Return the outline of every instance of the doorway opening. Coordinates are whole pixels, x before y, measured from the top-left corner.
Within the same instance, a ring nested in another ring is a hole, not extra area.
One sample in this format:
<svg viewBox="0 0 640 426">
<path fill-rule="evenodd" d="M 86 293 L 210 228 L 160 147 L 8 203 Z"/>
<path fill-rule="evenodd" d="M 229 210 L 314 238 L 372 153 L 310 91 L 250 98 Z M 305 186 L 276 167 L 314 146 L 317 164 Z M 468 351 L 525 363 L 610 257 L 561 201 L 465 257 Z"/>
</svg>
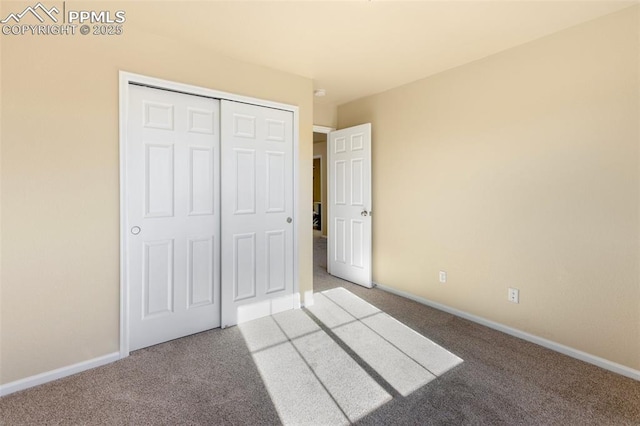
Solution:
<svg viewBox="0 0 640 426">
<path fill-rule="evenodd" d="M 372 287 L 372 244 L 371 149 L 371 122 L 337 130 L 314 126 L 314 132 L 323 134 L 315 136 L 318 142 L 314 144 L 314 154 L 326 156 L 326 167 L 327 195 L 322 201 L 322 213 L 324 217 L 322 231 L 326 232 L 326 240 L 321 237 L 314 237 L 314 248 L 320 246 L 323 239 L 327 255 L 327 273 L 368 288 Z"/>
<path fill-rule="evenodd" d="M 322 196 L 321 196 L 323 184 L 322 180 L 324 173 L 322 173 L 322 157 L 314 155 L 313 166 L 313 229 L 319 231 L 322 229 Z"/>
<path fill-rule="evenodd" d="M 314 236 L 327 236 L 326 216 L 327 182 L 326 158 L 327 150 L 327 134 L 314 132 L 313 137 L 314 145 L 313 150 L 313 222 Z"/>
<path fill-rule="evenodd" d="M 328 185 L 327 180 L 328 176 L 327 169 L 327 142 L 329 132 L 335 129 L 319 126 L 313 126 L 313 133 L 313 242 L 314 275 L 327 273 L 327 247 L 328 225 Z"/>
<path fill-rule="evenodd" d="M 333 128 L 318 126 L 313 126 L 313 203 L 312 207 L 313 211 L 313 226 L 314 238 L 322 238 L 326 239 L 328 234 L 328 202 L 327 163 L 327 140 L 329 132 L 333 131 Z"/>
</svg>

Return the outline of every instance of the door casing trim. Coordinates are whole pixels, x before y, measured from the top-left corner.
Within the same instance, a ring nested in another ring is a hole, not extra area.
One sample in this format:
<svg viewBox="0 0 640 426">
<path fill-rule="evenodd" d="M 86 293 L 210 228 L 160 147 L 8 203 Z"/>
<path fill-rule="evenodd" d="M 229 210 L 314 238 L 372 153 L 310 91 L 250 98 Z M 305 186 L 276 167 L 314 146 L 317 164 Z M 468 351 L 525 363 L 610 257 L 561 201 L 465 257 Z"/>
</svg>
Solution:
<svg viewBox="0 0 640 426">
<path fill-rule="evenodd" d="M 119 187 L 120 204 L 119 221 L 120 231 L 119 235 L 120 245 L 120 315 L 119 338 L 119 354 L 121 359 L 129 356 L 129 284 L 127 278 L 128 265 L 127 260 L 127 226 L 125 222 L 127 209 L 126 198 L 126 161 L 129 91 L 130 83 L 160 89 L 223 100 L 227 100 L 293 112 L 293 214 L 294 224 L 298 223 L 300 215 L 300 207 L 298 203 L 299 177 L 299 107 L 267 100 L 239 95 L 203 87 L 186 84 L 123 71 L 119 71 Z M 299 295 L 299 253 L 297 224 L 293 231 L 293 293 Z"/>
</svg>

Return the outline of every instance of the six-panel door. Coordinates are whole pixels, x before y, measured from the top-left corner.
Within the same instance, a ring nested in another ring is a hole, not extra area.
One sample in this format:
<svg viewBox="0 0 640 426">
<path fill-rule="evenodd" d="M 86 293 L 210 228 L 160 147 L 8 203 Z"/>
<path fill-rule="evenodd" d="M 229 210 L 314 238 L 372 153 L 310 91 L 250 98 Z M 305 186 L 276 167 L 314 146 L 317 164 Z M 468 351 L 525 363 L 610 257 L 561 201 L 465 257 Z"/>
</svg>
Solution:
<svg viewBox="0 0 640 426">
<path fill-rule="evenodd" d="M 129 288 L 129 349 L 133 350 L 220 326 L 219 136 L 219 101 L 211 99 L 132 85 L 129 90 L 129 115 L 127 145 L 126 183 L 127 269 Z"/>
<path fill-rule="evenodd" d="M 370 123 L 330 132 L 328 145 L 329 171 L 329 228 L 328 269 L 331 274 L 346 280 L 368 287 L 372 287 L 371 254 L 371 235 L 372 229 L 371 212 L 371 125 Z"/>
<path fill-rule="evenodd" d="M 293 291 L 293 137 L 293 112 L 222 100 L 221 105 L 222 128 L 221 169 L 222 189 L 221 193 L 222 211 L 222 327 L 231 325 L 296 307 Z"/>
<path fill-rule="evenodd" d="M 190 95 L 132 85 L 129 89 L 129 105 L 126 162 L 126 269 L 129 292 L 129 349 L 133 350 L 216 327 L 234 324 L 300 306 L 293 292 L 293 112 Z"/>
</svg>

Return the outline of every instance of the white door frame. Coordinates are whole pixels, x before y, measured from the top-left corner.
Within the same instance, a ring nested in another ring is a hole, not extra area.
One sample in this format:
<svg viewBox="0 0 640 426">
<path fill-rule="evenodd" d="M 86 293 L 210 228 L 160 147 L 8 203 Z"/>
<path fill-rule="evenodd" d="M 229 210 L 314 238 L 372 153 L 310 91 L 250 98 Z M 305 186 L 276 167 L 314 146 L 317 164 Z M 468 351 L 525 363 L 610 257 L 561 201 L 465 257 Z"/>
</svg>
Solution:
<svg viewBox="0 0 640 426">
<path fill-rule="evenodd" d="M 129 356 L 129 283 L 127 279 L 128 266 L 127 261 L 127 247 L 126 240 L 128 233 L 126 221 L 127 204 L 126 189 L 126 157 L 129 93 L 129 88 L 131 83 L 188 94 L 202 96 L 217 99 L 223 99 L 293 112 L 293 197 L 294 209 L 293 214 L 294 224 L 298 223 L 300 208 L 298 204 L 299 158 L 299 108 L 296 106 L 255 98 L 238 95 L 202 87 L 179 83 L 123 71 L 119 71 L 119 146 L 120 210 L 120 337 L 120 359 Z M 296 225 L 293 230 L 293 292 L 299 296 L 299 286 L 298 273 L 299 259 L 298 234 Z"/>
</svg>

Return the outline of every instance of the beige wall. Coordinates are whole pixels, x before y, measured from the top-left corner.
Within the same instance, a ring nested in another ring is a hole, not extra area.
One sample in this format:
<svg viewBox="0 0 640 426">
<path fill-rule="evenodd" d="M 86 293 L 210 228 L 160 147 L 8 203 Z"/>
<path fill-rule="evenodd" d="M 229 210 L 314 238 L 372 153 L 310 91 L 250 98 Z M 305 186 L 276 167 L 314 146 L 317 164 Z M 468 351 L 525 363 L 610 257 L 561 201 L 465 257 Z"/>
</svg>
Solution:
<svg viewBox="0 0 640 426">
<path fill-rule="evenodd" d="M 321 164 L 322 172 L 322 234 L 326 236 L 328 231 L 328 207 L 329 209 L 327 191 L 328 187 L 327 180 L 327 148 L 326 135 L 324 135 L 324 142 L 315 142 L 313 145 L 313 156 L 322 156 L 322 166 Z M 316 135 L 314 134 L 314 140 Z"/>
<path fill-rule="evenodd" d="M 374 281 L 537 335 L 635 369 L 640 368 L 639 206 L 639 12 L 636 6 L 487 58 L 384 93 L 338 107 L 338 128 L 369 122 L 373 124 Z M 506 297 L 508 286 L 520 288 L 520 304 L 509 303 Z M 438 283 L 438 270 L 448 271 L 448 283 Z"/>
<path fill-rule="evenodd" d="M 312 232 L 311 217 L 312 195 L 312 80 L 231 60 L 195 46 L 137 31 L 129 22 L 122 37 L 83 36 L 63 37 L 49 36 L 3 36 L 1 57 L 2 81 L 1 177 L 2 187 L 0 378 L 2 384 L 114 352 L 119 350 L 119 242 L 118 71 L 123 70 L 191 84 L 300 106 L 299 186 L 298 201 L 301 214 L 298 223 L 300 257 L 299 279 L 302 292 L 312 289 Z M 10 4 L 11 10 L 24 8 L 26 3 Z M 100 9 L 99 4 L 85 4 L 87 10 Z M 126 12 L 133 18 L 135 12 L 132 5 Z M 83 3 L 74 3 L 74 8 L 83 9 Z M 4 6 L 2 16 L 7 15 L 9 7 Z"/>
<path fill-rule="evenodd" d="M 336 105 L 330 104 L 324 104 L 316 102 L 315 104 L 314 102 L 313 120 L 314 125 L 336 128 L 337 122 L 337 109 Z"/>
</svg>

